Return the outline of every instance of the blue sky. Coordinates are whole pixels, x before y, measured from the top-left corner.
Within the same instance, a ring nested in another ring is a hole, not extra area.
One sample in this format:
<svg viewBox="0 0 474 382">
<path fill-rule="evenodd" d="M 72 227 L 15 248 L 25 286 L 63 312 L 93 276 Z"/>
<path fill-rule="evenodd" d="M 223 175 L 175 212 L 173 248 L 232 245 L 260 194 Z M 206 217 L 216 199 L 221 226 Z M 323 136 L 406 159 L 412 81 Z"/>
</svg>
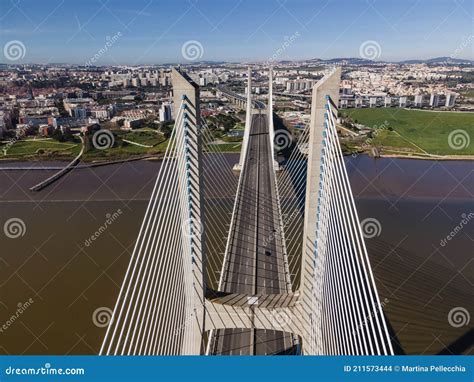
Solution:
<svg viewBox="0 0 474 382">
<path fill-rule="evenodd" d="M 101 49 L 109 39 L 120 32 L 120 36 L 97 59 L 97 64 L 148 64 L 172 62 L 187 62 L 182 53 L 182 45 L 194 39 L 201 44 L 200 60 L 263 61 L 277 54 L 278 59 L 294 59 L 348 57 L 360 57 L 360 45 L 367 41 L 375 41 L 380 47 L 380 60 L 397 60 L 455 55 L 460 58 L 473 59 L 474 4 L 472 0 L 234 0 L 116 0 L 0 0 L 0 62 L 9 62 L 3 49 L 11 41 L 20 41 L 25 47 L 24 57 L 14 63 L 43 62 L 85 63 Z"/>
</svg>

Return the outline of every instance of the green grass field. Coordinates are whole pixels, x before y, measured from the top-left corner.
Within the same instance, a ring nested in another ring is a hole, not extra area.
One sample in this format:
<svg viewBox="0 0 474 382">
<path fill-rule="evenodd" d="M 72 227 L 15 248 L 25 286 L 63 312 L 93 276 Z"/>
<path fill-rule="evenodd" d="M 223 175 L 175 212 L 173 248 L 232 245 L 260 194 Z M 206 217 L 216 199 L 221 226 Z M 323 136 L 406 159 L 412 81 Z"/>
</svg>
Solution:
<svg viewBox="0 0 474 382">
<path fill-rule="evenodd" d="M 163 134 L 157 132 L 153 130 L 135 130 L 130 132 L 125 132 L 119 135 L 122 139 L 125 139 L 134 142 L 147 145 L 155 145 L 161 143 L 165 139 Z"/>
<path fill-rule="evenodd" d="M 0 154 L 7 158 L 25 157 L 36 156 L 40 157 L 49 156 L 69 156 L 73 157 L 79 153 L 81 145 L 80 143 L 65 142 L 61 142 L 51 139 L 42 139 L 38 140 L 28 139 L 26 140 L 18 141 L 8 145 L 8 143 L 0 145 Z M 3 150 L 5 150 L 6 154 L 5 156 Z"/>
<path fill-rule="evenodd" d="M 109 160 L 126 159 L 134 156 L 153 155 L 164 153 L 168 144 L 168 140 L 163 135 L 150 130 L 135 130 L 130 132 L 118 132 L 118 138 L 145 145 L 149 145 L 154 147 L 144 147 L 135 145 L 125 142 L 118 141 L 113 148 L 102 150 L 92 148 L 84 154 L 83 159 L 86 160 Z"/>
<path fill-rule="evenodd" d="M 395 108 L 379 108 L 377 109 L 344 109 L 340 112 L 355 121 L 369 127 L 379 127 L 383 125 L 394 130 L 392 131 L 386 128 L 380 131 L 373 140 L 374 146 L 380 146 L 385 149 L 407 149 L 413 152 L 440 155 L 474 155 L 474 113 L 442 112 L 436 112 Z M 456 132 L 451 135 L 451 146 L 449 137 L 451 132 L 461 129 L 462 133 Z M 459 142 L 456 138 L 460 138 Z"/>
</svg>

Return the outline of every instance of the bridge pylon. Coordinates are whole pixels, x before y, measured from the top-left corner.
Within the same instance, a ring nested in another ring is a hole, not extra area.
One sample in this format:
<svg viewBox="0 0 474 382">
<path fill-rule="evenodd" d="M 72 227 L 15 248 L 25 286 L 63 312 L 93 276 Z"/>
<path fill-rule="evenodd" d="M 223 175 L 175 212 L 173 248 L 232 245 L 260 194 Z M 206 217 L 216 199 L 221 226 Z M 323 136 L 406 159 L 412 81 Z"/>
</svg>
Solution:
<svg viewBox="0 0 474 382">
<path fill-rule="evenodd" d="M 202 137 L 205 132 L 200 116 L 199 87 L 182 71 L 173 69 L 172 77 L 175 112 L 175 125 L 170 138 L 120 292 L 99 354 L 130 355 L 152 355 L 204 354 L 205 333 L 223 329 L 262 329 L 287 333 L 298 336 L 302 354 L 323 355 L 352 354 L 394 354 L 371 268 L 338 137 L 336 125 L 341 69 L 337 67 L 313 87 L 311 115 L 306 152 L 298 162 L 295 172 L 286 184 L 284 174 L 291 172 L 292 164 L 286 164 L 278 179 L 274 170 L 264 170 L 272 186 L 277 188 L 271 207 L 276 206 L 271 241 L 278 235 L 287 243 L 295 242 L 292 219 L 299 217 L 303 220 L 301 241 L 299 286 L 292 288 L 286 250 L 282 250 L 285 261 L 284 271 L 287 287 L 276 294 L 253 294 L 212 291 L 207 287 L 205 273 L 207 264 L 205 251 L 206 223 L 203 206 L 204 199 Z M 246 153 L 252 119 L 251 71 L 248 75 L 246 129 L 240 163 L 242 172 Z M 288 219 L 282 219 L 281 202 L 288 194 L 288 188 L 296 201 L 294 211 Z M 241 172 L 234 206 L 251 203 L 239 199 L 252 188 L 240 186 L 245 174 Z M 272 70 L 270 70 L 268 113 L 272 113 Z M 256 258 L 263 245 L 257 244 L 248 254 Z M 272 157 L 261 160 L 274 160 L 274 151 L 264 150 Z M 232 227 L 238 214 L 232 213 Z M 300 196 L 304 196 L 304 210 L 301 201 Z M 267 134 L 255 134 L 260 139 Z M 229 227 L 229 238 L 234 236 Z M 302 188 L 301 195 L 294 191 Z"/>
<path fill-rule="evenodd" d="M 252 120 L 252 76 L 251 67 L 248 67 L 247 76 L 247 91 L 246 95 L 247 99 L 246 104 L 246 118 L 243 138 L 240 157 L 239 162 L 235 167 L 234 165 L 234 170 L 242 170 L 244 164 L 247 151 Z"/>
</svg>

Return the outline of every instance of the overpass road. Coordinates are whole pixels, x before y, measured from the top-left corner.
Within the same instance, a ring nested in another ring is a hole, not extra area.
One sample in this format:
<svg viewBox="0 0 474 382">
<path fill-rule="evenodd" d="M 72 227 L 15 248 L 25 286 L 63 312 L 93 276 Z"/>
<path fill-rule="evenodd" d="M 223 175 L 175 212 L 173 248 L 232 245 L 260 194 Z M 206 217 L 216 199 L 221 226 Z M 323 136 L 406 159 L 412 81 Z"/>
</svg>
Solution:
<svg viewBox="0 0 474 382">
<path fill-rule="evenodd" d="M 267 115 L 260 112 L 252 116 L 248 148 L 243 171 L 229 244 L 222 288 L 224 292 L 243 293 L 247 295 L 284 293 L 289 291 L 286 281 L 282 240 L 278 233 L 279 216 L 275 192 L 276 188 L 274 174 Z M 216 332 L 211 345 L 211 352 L 215 354 L 236 355 L 259 355 L 283 353 L 294 345 L 292 335 L 272 330 L 246 329 L 223 329 Z M 258 300 L 248 302 L 258 304 Z"/>
</svg>

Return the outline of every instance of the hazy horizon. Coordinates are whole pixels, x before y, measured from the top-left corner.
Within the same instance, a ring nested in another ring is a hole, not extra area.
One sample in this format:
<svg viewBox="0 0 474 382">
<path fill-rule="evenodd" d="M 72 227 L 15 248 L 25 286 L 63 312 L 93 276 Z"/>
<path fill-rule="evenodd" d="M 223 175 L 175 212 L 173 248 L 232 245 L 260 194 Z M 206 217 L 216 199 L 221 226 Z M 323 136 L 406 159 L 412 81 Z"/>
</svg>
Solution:
<svg viewBox="0 0 474 382">
<path fill-rule="evenodd" d="M 221 2 L 217 1 L 167 1 L 138 0 L 131 3 L 123 0 L 105 1 L 88 0 L 75 3 L 66 3 L 60 0 L 48 0 L 42 1 L 25 0 L 1 2 L 0 33 L 2 50 L 1 63 L 48 63 L 83 64 L 102 51 L 95 64 L 99 66 L 118 65 L 145 65 L 201 61 L 264 62 L 273 57 L 276 61 L 342 58 L 363 58 L 362 48 L 368 43 L 371 54 L 375 48 L 375 59 L 388 62 L 441 57 L 449 57 L 472 60 L 472 7 L 459 0 L 434 0 L 427 5 L 414 0 L 391 2 L 368 0 L 342 1 L 278 0 Z M 8 43 L 21 42 L 22 54 L 12 62 L 7 54 Z M 194 43 L 192 54 L 198 54 L 191 59 L 183 52 L 188 43 Z"/>
</svg>

